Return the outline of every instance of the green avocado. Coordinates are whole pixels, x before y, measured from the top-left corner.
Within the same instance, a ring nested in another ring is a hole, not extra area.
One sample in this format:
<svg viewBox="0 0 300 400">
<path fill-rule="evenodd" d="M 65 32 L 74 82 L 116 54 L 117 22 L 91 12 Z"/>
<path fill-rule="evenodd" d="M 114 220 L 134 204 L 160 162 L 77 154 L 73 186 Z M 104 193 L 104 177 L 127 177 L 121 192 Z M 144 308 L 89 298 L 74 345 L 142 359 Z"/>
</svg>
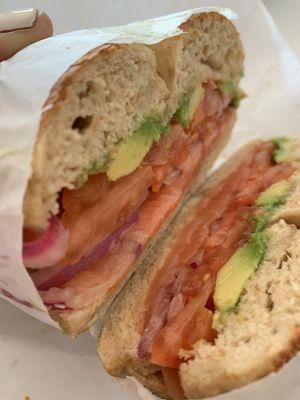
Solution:
<svg viewBox="0 0 300 400">
<path fill-rule="evenodd" d="M 84 172 L 77 176 L 75 184 L 75 186 L 80 186 L 87 180 L 90 175 L 95 175 L 101 172 L 105 172 L 107 163 L 107 159 L 108 158 L 104 157 L 100 160 L 96 160 L 90 164 L 90 165 Z"/>
<path fill-rule="evenodd" d="M 259 237 L 257 233 L 255 238 L 239 249 L 227 262 L 219 272 L 217 276 L 214 298 L 215 305 L 218 311 L 223 312 L 228 312 L 235 308 L 238 302 L 247 281 L 252 275 L 255 272 L 264 256 L 265 250 L 265 239 L 262 234 Z"/>
<path fill-rule="evenodd" d="M 95 175 L 101 172 L 105 172 L 106 166 L 106 161 L 94 161 L 90 166 L 90 167 L 87 172 L 88 175 Z"/>
<path fill-rule="evenodd" d="M 273 139 L 273 143 L 275 147 L 275 151 L 274 149 L 273 155 L 275 162 L 279 164 L 282 163 L 289 161 L 291 158 L 291 153 L 293 145 L 292 140 L 289 139 L 284 137 L 281 137 Z"/>
<path fill-rule="evenodd" d="M 159 118 L 149 117 L 142 124 L 133 134 L 126 139 L 119 142 L 115 153 L 112 160 L 107 164 L 106 174 L 110 180 L 115 181 L 121 177 L 129 174 L 135 170 L 140 164 L 154 142 L 159 140 L 161 134 L 168 134 L 170 127 L 163 124 Z"/>
<path fill-rule="evenodd" d="M 234 94 L 237 90 L 238 88 L 239 78 L 235 79 L 233 79 L 225 82 L 221 82 L 217 83 L 217 85 L 220 91 L 225 95 L 229 95 Z"/>
<path fill-rule="evenodd" d="M 256 205 L 263 207 L 268 210 L 272 211 L 275 208 L 279 207 L 284 202 L 285 198 L 290 190 L 291 188 L 291 182 L 287 180 L 282 180 L 272 185 L 265 191 L 260 195 L 256 201 Z"/>
<path fill-rule="evenodd" d="M 215 322 L 217 325 L 222 313 L 226 313 L 232 311 L 238 303 L 244 288 L 248 280 L 257 269 L 264 258 L 267 248 L 268 238 L 266 232 L 266 228 L 272 215 L 276 208 L 283 204 L 288 193 L 291 187 L 291 182 L 283 180 L 272 185 L 258 197 L 256 204 L 264 210 L 264 214 L 252 216 L 249 220 L 255 223 L 255 228 L 248 241 L 244 246 L 237 250 L 235 254 L 228 260 L 218 273 L 215 286 L 214 300 L 217 312 Z"/>
<path fill-rule="evenodd" d="M 181 100 L 179 109 L 176 112 L 174 116 L 177 122 L 179 122 L 186 129 L 192 120 L 200 102 L 204 95 L 205 91 L 203 87 L 199 85 L 195 89 L 184 94 Z"/>
<path fill-rule="evenodd" d="M 239 106 L 242 99 L 246 97 L 246 96 L 245 92 L 238 88 L 237 88 L 231 101 L 230 104 L 231 107 L 237 109 Z"/>
<path fill-rule="evenodd" d="M 238 76 L 237 78 L 224 82 L 219 82 L 217 85 L 219 90 L 225 95 L 233 95 L 233 97 L 230 103 L 231 108 L 238 108 L 240 104 L 240 101 L 245 97 L 245 93 L 238 87 L 241 76 Z"/>
</svg>

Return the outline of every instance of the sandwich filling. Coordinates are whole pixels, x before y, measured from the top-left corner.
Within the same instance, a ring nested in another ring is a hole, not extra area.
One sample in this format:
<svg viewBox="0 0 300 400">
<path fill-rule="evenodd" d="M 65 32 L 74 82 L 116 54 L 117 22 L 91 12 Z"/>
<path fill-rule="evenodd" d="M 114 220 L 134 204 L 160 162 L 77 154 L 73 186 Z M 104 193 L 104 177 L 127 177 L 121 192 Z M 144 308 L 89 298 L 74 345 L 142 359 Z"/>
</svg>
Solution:
<svg viewBox="0 0 300 400">
<path fill-rule="evenodd" d="M 42 296 L 45 304 L 50 308 L 67 312 L 83 308 L 97 301 L 104 300 L 128 274 L 141 252 L 171 215 L 182 199 L 190 183 L 213 150 L 215 144 L 234 121 L 233 105 L 234 93 L 223 93 L 213 82 L 207 82 L 187 96 L 171 122 L 169 129 L 163 128 L 155 121 L 147 122 L 124 143 L 119 144 L 114 158 L 105 164 L 91 169 L 89 177 L 81 188 L 73 190 L 63 189 L 60 195 L 60 214 L 52 217 L 47 232 L 37 232 L 31 229 L 24 229 L 23 257 L 25 265 Z"/>
<path fill-rule="evenodd" d="M 144 305 L 144 312 L 140 332 L 141 338 L 137 348 L 137 356 L 157 366 L 172 398 L 184 398 L 177 373 L 179 365 L 191 357 L 188 352 L 196 342 L 202 339 L 213 343 L 224 317 L 235 310 L 248 280 L 257 269 L 263 260 L 268 244 L 267 225 L 274 212 L 284 201 L 291 188 L 291 184 L 287 180 L 296 169 L 289 161 L 286 146 L 288 141 L 281 139 L 270 142 L 260 142 L 251 149 L 238 167 L 222 182 L 208 188 L 194 208 L 193 219 L 183 225 L 176 234 L 176 238 L 169 248 L 162 267 L 151 282 Z"/>
<path fill-rule="evenodd" d="M 188 352 L 200 338 L 213 343 L 217 334 L 216 327 L 225 314 L 233 311 L 237 305 L 247 281 L 256 270 L 264 258 L 268 243 L 268 237 L 265 229 L 276 208 L 283 204 L 290 189 L 288 178 L 294 173 L 295 167 L 283 157 L 281 144 L 278 140 L 271 142 L 261 142 L 254 146 L 241 163 L 227 178 L 206 190 L 194 209 L 193 217 L 176 232 L 176 238 L 169 249 L 162 266 L 150 284 L 144 305 L 144 313 L 140 330 L 141 337 L 137 350 L 138 357 L 158 366 L 162 373 L 170 393 L 178 383 L 173 377 L 180 364 L 189 358 Z"/>
</svg>

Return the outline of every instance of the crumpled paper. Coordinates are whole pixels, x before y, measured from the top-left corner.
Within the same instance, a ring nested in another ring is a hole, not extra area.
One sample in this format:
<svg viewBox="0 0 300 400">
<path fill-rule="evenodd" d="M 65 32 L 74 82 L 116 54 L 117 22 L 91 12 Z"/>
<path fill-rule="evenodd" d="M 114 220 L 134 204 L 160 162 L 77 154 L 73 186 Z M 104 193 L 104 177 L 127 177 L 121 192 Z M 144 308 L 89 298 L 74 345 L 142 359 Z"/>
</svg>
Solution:
<svg viewBox="0 0 300 400">
<path fill-rule="evenodd" d="M 178 26 L 189 18 L 194 12 L 217 11 L 230 18 L 235 18 L 235 14 L 231 10 L 212 7 L 205 7 L 177 13 L 152 20 L 114 28 L 81 30 L 56 36 L 36 43 L 22 50 L 11 59 L 0 64 L 0 222 L 0 296 L 34 317 L 46 323 L 59 328 L 58 324 L 52 320 L 22 262 L 22 234 L 23 216 L 22 211 L 24 194 L 31 171 L 31 159 L 35 141 L 38 132 L 40 119 L 50 91 L 61 75 L 71 66 L 92 49 L 106 43 L 144 43 L 150 45 L 181 33 Z"/>
<path fill-rule="evenodd" d="M 226 6 L 237 12 L 239 17 L 236 23 L 241 33 L 246 51 L 246 75 L 242 82 L 242 85 L 249 97 L 244 100 L 239 111 L 239 118 L 230 144 L 223 153 L 223 159 L 240 145 L 254 138 L 263 137 L 267 139 L 275 135 L 295 135 L 300 132 L 300 67 L 299 62 L 286 44 L 263 5 L 257 0 L 241 1 L 237 0 L 127 0 L 123 9 L 118 1 L 118 6 L 103 0 L 102 5 L 106 4 L 99 15 L 101 23 L 111 23 L 108 16 L 113 14 L 113 10 L 117 10 L 118 14 L 114 21 L 135 20 L 145 16 L 162 15 L 166 13 L 204 5 Z M 40 364 L 35 367 L 27 366 L 27 387 L 11 367 L 9 371 L 14 380 L 11 384 L 15 389 L 10 391 L 6 397 L 15 400 L 20 398 L 21 393 L 17 387 L 28 388 L 28 393 L 44 400 L 52 399 L 53 395 L 66 400 L 79 400 L 86 395 L 89 400 L 104 399 L 151 400 L 155 398 L 132 378 L 122 381 L 120 390 L 98 365 L 93 349 L 96 343 L 87 343 L 86 337 L 81 337 L 76 347 L 69 348 L 63 337 L 59 339 L 47 328 L 47 335 L 43 342 L 37 332 L 38 328 L 33 320 L 26 332 L 26 339 L 20 338 L 13 345 L 21 355 L 25 353 L 27 342 L 31 344 L 32 351 L 26 353 L 26 360 L 36 361 L 32 353 L 37 348 L 45 361 L 50 361 L 44 369 Z M 218 400 L 298 400 L 300 396 L 300 386 L 299 379 L 300 363 L 299 358 L 295 358 L 279 372 L 246 387 L 217 397 Z M 8 192 L 12 189 L 8 180 L 3 179 L 10 168 L 10 164 L 6 161 L 7 169 L 2 169 L 3 147 L 2 129 L 3 125 L 2 81 L 0 81 L 0 232 L 4 232 L 6 236 L 1 235 L 2 242 L 7 246 L 12 236 L 17 241 L 14 246 L 21 246 L 21 238 L 9 232 L 9 225 L 21 217 L 15 214 L 18 195 L 22 197 L 22 188 L 11 197 L 9 202 L 5 200 L 11 207 L 7 208 L 6 231 L 1 223 L 4 208 L 2 193 L 4 189 Z M 58 379 L 61 375 L 64 379 L 61 390 L 53 389 L 54 379 Z M 24 162 L 27 156 L 25 151 L 11 162 L 11 166 L 16 161 Z M 21 317 L 24 325 L 26 320 L 7 306 L 9 317 L 13 313 L 15 319 Z M 21 179 L 27 179 L 28 170 L 21 170 Z M 22 134 L 15 141 L 22 148 Z M 12 178 L 19 176 L 17 167 Z M 8 397 L 12 392 L 16 395 L 18 390 L 18 396 Z M 13 326 L 17 329 L 18 321 L 14 321 Z M 95 2 L 101 9 L 101 0 Z M 0 269 L 2 269 L 2 257 L 0 256 Z M 46 373 L 51 379 L 43 379 Z M 80 23 L 80 12 L 78 12 L 78 23 Z M 59 356 L 55 350 L 59 347 Z M 3 70 L 0 66 L 0 77 Z M 16 125 L 21 122 L 13 121 Z M 18 371 L 22 373 L 21 367 Z"/>
</svg>

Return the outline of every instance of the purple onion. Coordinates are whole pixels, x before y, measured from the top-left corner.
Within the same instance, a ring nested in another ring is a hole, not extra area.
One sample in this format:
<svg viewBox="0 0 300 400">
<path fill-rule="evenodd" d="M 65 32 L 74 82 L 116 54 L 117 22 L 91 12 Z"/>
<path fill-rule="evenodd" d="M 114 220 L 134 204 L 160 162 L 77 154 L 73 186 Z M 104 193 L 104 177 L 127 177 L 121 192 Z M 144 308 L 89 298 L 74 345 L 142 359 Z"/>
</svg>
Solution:
<svg viewBox="0 0 300 400">
<path fill-rule="evenodd" d="M 66 253 L 68 246 L 69 232 L 64 228 L 60 219 L 56 217 L 51 217 L 48 228 L 41 237 L 34 241 L 23 243 L 23 259 L 24 265 L 28 268 L 40 269 L 49 267 L 63 259 Z"/>
<path fill-rule="evenodd" d="M 40 291 L 46 291 L 53 287 L 61 287 L 78 273 L 92 263 L 107 255 L 110 250 L 115 243 L 119 240 L 124 232 L 132 225 L 138 221 L 138 212 L 134 211 L 130 216 L 127 221 L 116 230 L 108 236 L 96 246 L 88 256 L 84 257 L 78 262 L 72 265 L 68 265 L 57 271 L 57 267 L 53 267 L 54 271 L 53 272 L 54 274 L 45 280 L 37 284 L 37 289 Z M 33 281 L 35 280 L 34 274 L 32 274 Z"/>
</svg>

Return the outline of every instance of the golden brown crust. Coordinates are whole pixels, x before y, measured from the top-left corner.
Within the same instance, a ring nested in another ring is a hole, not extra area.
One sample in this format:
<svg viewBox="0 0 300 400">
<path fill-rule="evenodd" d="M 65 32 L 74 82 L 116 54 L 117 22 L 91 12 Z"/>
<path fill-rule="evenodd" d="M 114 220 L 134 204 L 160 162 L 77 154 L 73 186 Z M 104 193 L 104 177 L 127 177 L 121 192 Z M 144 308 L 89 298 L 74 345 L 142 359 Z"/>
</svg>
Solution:
<svg viewBox="0 0 300 400">
<path fill-rule="evenodd" d="M 263 371 L 263 373 L 258 377 L 261 378 L 272 372 L 276 372 L 288 362 L 291 358 L 295 356 L 300 349 L 300 327 L 296 327 L 298 328 L 295 328 L 294 335 L 284 349 L 280 350 L 274 358 L 273 361 L 273 365 L 270 365 L 268 370 Z"/>
</svg>

